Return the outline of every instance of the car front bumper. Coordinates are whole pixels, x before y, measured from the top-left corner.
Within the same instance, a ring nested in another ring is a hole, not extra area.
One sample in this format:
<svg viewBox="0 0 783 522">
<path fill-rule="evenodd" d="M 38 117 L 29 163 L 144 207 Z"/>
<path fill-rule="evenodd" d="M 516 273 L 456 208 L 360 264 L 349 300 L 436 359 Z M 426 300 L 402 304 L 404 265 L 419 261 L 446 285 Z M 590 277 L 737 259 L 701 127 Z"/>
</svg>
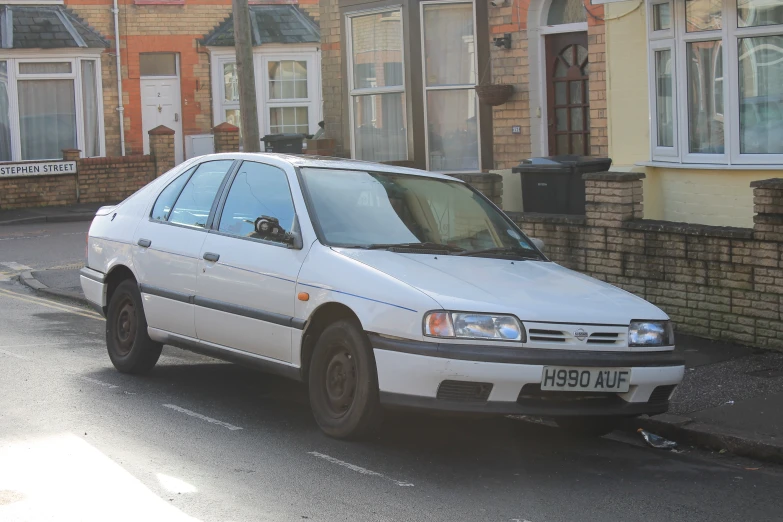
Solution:
<svg viewBox="0 0 783 522">
<path fill-rule="evenodd" d="M 669 397 L 684 376 L 684 360 L 672 352 L 635 352 L 585 351 L 411 341 L 391 339 L 371 334 L 378 375 L 381 402 L 386 406 L 448 412 L 550 416 L 631 416 L 667 412 Z M 550 392 L 539 390 L 544 367 L 548 365 L 605 368 L 631 368 L 630 390 L 625 393 Z M 441 386 L 449 387 L 447 394 Z"/>
</svg>

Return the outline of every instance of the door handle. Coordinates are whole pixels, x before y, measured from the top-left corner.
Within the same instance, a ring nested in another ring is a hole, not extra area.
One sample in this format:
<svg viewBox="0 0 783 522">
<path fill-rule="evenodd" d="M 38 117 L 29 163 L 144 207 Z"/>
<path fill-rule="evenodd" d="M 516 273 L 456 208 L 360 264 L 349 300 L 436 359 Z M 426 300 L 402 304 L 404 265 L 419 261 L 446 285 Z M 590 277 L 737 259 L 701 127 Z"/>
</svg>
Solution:
<svg viewBox="0 0 783 522">
<path fill-rule="evenodd" d="M 220 256 L 219 254 L 209 252 L 205 252 L 203 255 L 203 259 L 204 259 L 211 262 L 216 262 L 219 260 Z"/>
<path fill-rule="evenodd" d="M 137 243 L 140 247 L 147 248 L 151 246 L 151 240 L 140 238 Z"/>
<path fill-rule="evenodd" d="M 174 115 L 174 121 L 177 122 L 179 121 L 179 115 L 180 114 L 176 113 Z"/>
</svg>

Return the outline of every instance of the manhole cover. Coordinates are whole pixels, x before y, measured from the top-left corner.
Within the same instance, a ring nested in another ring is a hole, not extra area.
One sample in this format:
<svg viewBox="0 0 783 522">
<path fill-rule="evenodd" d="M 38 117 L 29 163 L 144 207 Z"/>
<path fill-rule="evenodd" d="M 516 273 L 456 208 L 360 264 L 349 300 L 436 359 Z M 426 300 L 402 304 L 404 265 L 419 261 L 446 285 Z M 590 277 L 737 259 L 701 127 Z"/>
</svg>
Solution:
<svg viewBox="0 0 783 522">
<path fill-rule="evenodd" d="M 766 378 L 774 378 L 783 377 L 783 369 L 775 369 L 769 368 L 771 369 L 764 369 L 748 372 L 747 371 L 747 375 L 755 377 Z"/>
</svg>

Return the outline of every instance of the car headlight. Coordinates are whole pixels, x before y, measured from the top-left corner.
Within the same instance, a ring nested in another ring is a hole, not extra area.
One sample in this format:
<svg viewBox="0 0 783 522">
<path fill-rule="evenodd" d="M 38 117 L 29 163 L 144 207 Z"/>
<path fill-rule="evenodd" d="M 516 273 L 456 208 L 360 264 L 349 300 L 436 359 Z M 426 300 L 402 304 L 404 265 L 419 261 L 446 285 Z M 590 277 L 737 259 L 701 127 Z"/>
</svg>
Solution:
<svg viewBox="0 0 783 522">
<path fill-rule="evenodd" d="M 424 318 L 423 330 L 425 336 L 448 338 L 477 339 L 525 342 L 526 338 L 525 330 L 515 316 L 458 312 L 435 311 L 426 314 Z"/>
<path fill-rule="evenodd" d="M 674 337 L 671 322 L 667 321 L 632 321 L 629 327 L 628 336 L 628 342 L 630 347 L 651 346 L 670 346 L 674 344 Z"/>
</svg>

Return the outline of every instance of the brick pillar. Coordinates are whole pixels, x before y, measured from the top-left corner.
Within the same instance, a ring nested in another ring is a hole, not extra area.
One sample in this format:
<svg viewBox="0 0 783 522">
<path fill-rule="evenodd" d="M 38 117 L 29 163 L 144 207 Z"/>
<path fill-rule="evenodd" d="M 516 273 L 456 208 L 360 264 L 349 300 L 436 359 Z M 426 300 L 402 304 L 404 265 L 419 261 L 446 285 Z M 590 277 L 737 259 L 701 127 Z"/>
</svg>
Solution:
<svg viewBox="0 0 783 522">
<path fill-rule="evenodd" d="M 326 156 L 335 157 L 336 143 L 334 139 L 324 139 L 312 140 L 308 139 L 306 142 L 306 147 L 305 154 L 311 155 Z"/>
<path fill-rule="evenodd" d="M 754 238 L 759 240 L 776 241 L 783 241 L 783 177 L 764 180 L 754 181 L 749 185 L 753 188 L 754 202 Z"/>
<path fill-rule="evenodd" d="M 586 221 L 588 226 L 603 227 L 621 227 L 623 222 L 643 218 L 643 200 L 642 179 L 646 176 L 642 173 L 618 172 L 601 172 L 584 174 L 586 194 Z"/>
<path fill-rule="evenodd" d="M 212 129 L 214 137 L 214 152 L 218 153 L 239 152 L 239 128 L 226 122 L 223 122 Z"/>
<path fill-rule="evenodd" d="M 175 131 L 167 127 L 161 125 L 149 131 L 150 155 L 155 159 L 155 177 L 158 177 L 175 166 L 174 139 L 175 135 Z"/>
<path fill-rule="evenodd" d="M 483 173 L 481 174 L 450 174 L 451 176 L 462 180 L 469 184 L 484 195 L 499 207 L 502 207 L 503 180 L 501 175 L 492 173 Z"/>
</svg>

